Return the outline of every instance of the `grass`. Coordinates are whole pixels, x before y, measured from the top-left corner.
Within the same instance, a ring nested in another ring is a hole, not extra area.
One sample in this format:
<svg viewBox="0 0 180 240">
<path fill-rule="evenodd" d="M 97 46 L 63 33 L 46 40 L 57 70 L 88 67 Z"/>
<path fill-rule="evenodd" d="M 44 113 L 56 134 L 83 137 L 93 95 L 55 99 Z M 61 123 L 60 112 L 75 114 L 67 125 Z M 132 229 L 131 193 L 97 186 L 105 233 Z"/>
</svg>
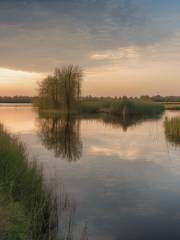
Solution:
<svg viewBox="0 0 180 240">
<path fill-rule="evenodd" d="M 21 240 L 28 239 L 28 232 L 30 225 L 29 219 L 27 219 L 23 206 L 18 203 L 18 202 L 13 200 L 10 195 L 6 194 L 1 188 L 0 193 L 0 239 L 2 240 L 6 240 L 6 239 L 10 240 L 17 239 Z"/>
<path fill-rule="evenodd" d="M 180 116 L 176 117 L 175 117 L 168 119 L 170 118 L 166 118 L 164 123 L 165 131 L 166 136 L 169 141 L 174 143 L 176 144 L 180 144 Z"/>
<path fill-rule="evenodd" d="M 163 112 L 164 108 L 163 104 L 153 102 L 149 101 L 135 100 L 105 100 L 103 101 L 82 101 L 80 104 L 79 109 L 79 113 L 82 114 L 89 114 L 106 113 L 110 113 L 114 115 L 122 116 L 126 115 L 127 116 L 143 116 L 159 114 Z"/>
<path fill-rule="evenodd" d="M 78 112 L 81 114 L 96 114 L 100 112 L 102 107 L 102 103 L 99 101 L 81 101 L 78 108 Z"/>
<path fill-rule="evenodd" d="M 139 116 L 140 117 L 158 115 L 156 114 L 161 114 L 164 110 L 165 108 L 163 104 L 150 101 L 135 100 L 135 99 L 131 100 L 131 99 L 118 100 L 114 99 L 103 99 L 105 100 L 89 101 L 83 100 L 79 103 L 77 108 L 75 108 L 71 114 L 80 115 L 78 116 L 85 115 L 89 115 L 93 114 L 106 113 L 119 116 L 120 117 L 135 117 Z M 62 116 L 64 113 L 60 110 L 62 109 L 50 109 L 42 110 L 44 109 L 39 109 L 40 112 L 45 112 L 50 114 L 55 113 L 57 114 L 59 112 Z"/>
<path fill-rule="evenodd" d="M 35 240 L 46 239 L 51 239 L 49 233 L 49 229 L 51 229 L 51 213 L 53 208 L 50 194 L 44 186 L 41 171 L 34 162 L 28 160 L 28 157 L 25 148 L 18 138 L 10 134 L 4 129 L 3 125 L 0 125 L 0 204 L 1 202 L 0 211 L 0 239 L 14 240 L 29 239 Z"/>
<path fill-rule="evenodd" d="M 158 114 L 161 114 L 164 110 L 164 106 L 161 104 L 149 101 L 133 100 L 121 100 L 123 101 L 119 101 L 112 104 L 111 109 L 111 113 L 116 115 L 125 117 L 132 116 L 150 116 Z"/>
</svg>

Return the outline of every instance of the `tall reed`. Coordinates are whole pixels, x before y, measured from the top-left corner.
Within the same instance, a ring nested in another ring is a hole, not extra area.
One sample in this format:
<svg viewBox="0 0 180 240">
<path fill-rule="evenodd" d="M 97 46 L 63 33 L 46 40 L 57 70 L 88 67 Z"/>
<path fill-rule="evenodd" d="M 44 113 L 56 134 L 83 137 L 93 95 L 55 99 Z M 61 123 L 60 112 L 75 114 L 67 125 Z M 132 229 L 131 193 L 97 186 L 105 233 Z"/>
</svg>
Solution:
<svg viewBox="0 0 180 240">
<path fill-rule="evenodd" d="M 121 101 L 117 101 L 113 104 L 112 105 L 111 109 L 111 113 L 117 115 L 125 117 L 132 116 L 145 116 L 149 115 L 150 116 L 162 113 L 164 109 L 164 107 L 162 104 L 156 103 L 150 101 L 132 100 L 123 100 Z"/>
<path fill-rule="evenodd" d="M 167 118 L 167 116 L 164 122 L 165 132 L 165 133 L 168 140 L 175 143 L 176 144 L 180 144 L 180 116 L 176 116 L 178 117 Z"/>
<path fill-rule="evenodd" d="M 23 144 L 19 140 L 18 138 L 10 134 L 4 129 L 3 125 L 0 124 L 0 185 L 1 187 L 0 196 L 2 196 L 1 191 L 7 196 L 7 203 L 8 205 L 11 201 L 15 206 L 19 206 L 20 208 L 19 212 L 21 212 L 24 219 L 23 224 L 22 222 L 23 229 L 26 229 L 23 234 L 27 237 L 26 239 L 38 240 L 43 239 L 56 239 L 51 237 L 56 225 L 55 214 L 52 218 L 53 209 L 55 206 L 53 199 L 50 192 L 46 188 L 43 183 L 42 172 L 34 161 L 29 161 L 27 153 Z M 22 234 L 21 229 L 19 233 L 11 232 L 11 238 L 8 231 L 1 233 L 8 237 L 6 239 L 22 239 L 24 239 L 20 237 Z M 12 219 L 7 217 L 6 225 L 11 225 Z M 18 237 L 15 235 L 19 234 Z"/>
</svg>

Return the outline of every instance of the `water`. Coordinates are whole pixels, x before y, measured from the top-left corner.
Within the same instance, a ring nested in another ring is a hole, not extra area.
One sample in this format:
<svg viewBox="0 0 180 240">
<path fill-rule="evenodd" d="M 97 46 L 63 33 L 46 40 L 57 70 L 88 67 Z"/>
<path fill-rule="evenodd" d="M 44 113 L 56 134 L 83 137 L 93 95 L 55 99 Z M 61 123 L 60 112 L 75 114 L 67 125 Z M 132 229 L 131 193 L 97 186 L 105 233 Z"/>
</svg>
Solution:
<svg viewBox="0 0 180 240">
<path fill-rule="evenodd" d="M 164 117 L 169 116 L 180 115 L 179 111 L 173 112 L 168 111 L 159 119 L 147 119 L 143 121 L 133 121 L 129 123 L 121 123 L 117 119 L 113 119 L 105 117 L 77 119 L 58 119 L 58 117 L 48 117 L 40 116 L 28 105 L 17 106 L 15 105 L 0 105 L 0 121 L 12 132 L 19 135 L 22 140 L 26 145 L 30 156 L 37 159 L 38 163 L 43 165 L 44 178 L 46 182 L 57 194 L 63 190 L 67 193 L 71 203 L 71 209 L 67 211 L 62 219 L 59 223 L 60 227 L 66 228 L 71 218 L 69 233 L 76 239 L 82 234 L 89 239 L 98 240 L 130 240 L 141 239 L 145 240 L 166 239 L 180 239 L 180 146 L 175 146 L 166 139 L 163 125 Z"/>
</svg>

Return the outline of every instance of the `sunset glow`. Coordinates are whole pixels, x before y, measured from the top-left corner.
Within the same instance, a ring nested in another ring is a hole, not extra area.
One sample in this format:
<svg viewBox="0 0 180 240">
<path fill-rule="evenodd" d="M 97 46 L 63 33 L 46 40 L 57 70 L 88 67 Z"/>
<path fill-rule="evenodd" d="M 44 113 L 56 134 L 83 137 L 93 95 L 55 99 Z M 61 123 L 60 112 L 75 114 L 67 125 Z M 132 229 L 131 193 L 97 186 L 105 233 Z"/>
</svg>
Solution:
<svg viewBox="0 0 180 240">
<path fill-rule="evenodd" d="M 9 96 L 18 95 L 35 95 L 36 93 L 36 85 L 38 81 L 42 79 L 42 74 L 39 73 L 29 72 L 17 70 L 8 69 L 4 68 L 0 68 L 0 83 L 1 87 L 0 90 L 0 95 L 5 95 Z"/>
<path fill-rule="evenodd" d="M 117 96 L 124 95 L 133 96 L 145 94 L 153 95 L 157 94 L 166 95 L 177 95 L 180 91 L 180 70 L 179 66 L 180 54 L 180 2 L 175 0 L 171 1 L 132 1 L 113 0 L 109 1 L 70 1 L 42 1 L 34 0 L 32 1 L 12 1 L 0 3 L 0 30 L 1 34 L 0 39 L 0 82 L 1 86 L 0 91 L 0 95 L 15 95 L 20 94 L 27 95 L 32 95 L 36 94 L 37 82 L 42 79 L 48 74 L 53 73 L 54 69 L 70 63 L 77 64 L 83 68 L 85 75 L 83 86 L 83 95 L 108 95 Z M 161 88 L 157 87 L 161 84 Z"/>
</svg>

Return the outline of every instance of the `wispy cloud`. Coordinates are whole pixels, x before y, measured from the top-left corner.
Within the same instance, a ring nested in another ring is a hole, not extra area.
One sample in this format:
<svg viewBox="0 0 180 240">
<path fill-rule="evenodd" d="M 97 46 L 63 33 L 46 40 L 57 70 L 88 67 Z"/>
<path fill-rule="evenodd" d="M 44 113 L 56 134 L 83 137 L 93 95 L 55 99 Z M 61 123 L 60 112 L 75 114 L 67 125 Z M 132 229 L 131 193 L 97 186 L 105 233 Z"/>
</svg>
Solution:
<svg viewBox="0 0 180 240">
<path fill-rule="evenodd" d="M 91 54 L 90 55 L 90 59 L 97 60 L 113 60 L 126 59 L 130 59 L 137 58 L 139 54 L 139 50 L 138 48 L 133 46 L 129 46 L 129 47 L 120 48 L 116 49 L 103 51 L 99 52 L 95 52 Z"/>
</svg>

